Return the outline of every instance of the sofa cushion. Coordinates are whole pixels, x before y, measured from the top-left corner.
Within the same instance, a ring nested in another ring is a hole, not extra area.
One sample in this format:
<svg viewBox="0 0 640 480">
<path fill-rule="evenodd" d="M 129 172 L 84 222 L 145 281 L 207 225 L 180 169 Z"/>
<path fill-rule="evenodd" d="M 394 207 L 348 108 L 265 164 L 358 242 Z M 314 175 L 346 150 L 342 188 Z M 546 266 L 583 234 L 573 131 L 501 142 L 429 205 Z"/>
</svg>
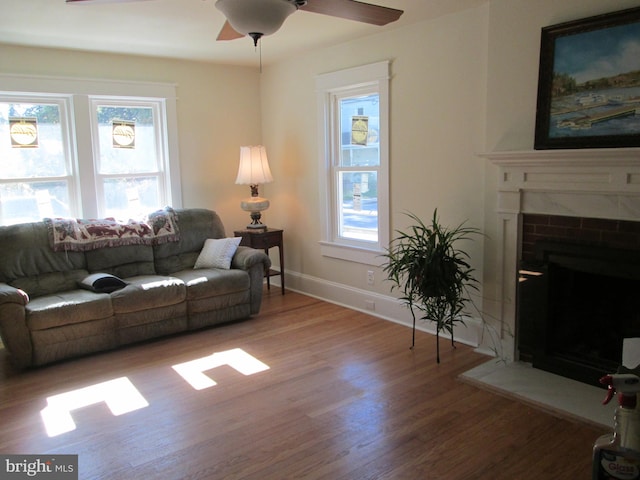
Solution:
<svg viewBox="0 0 640 480">
<path fill-rule="evenodd" d="M 218 269 L 190 269 L 174 273 L 174 276 L 180 279 L 186 286 L 187 300 L 218 296 L 242 291 L 249 290 L 250 286 L 250 279 L 249 275 L 246 271 L 235 269 L 228 270 Z"/>
<path fill-rule="evenodd" d="M 203 248 L 195 262 L 194 269 L 211 268 L 230 269 L 232 259 L 243 237 L 231 237 L 233 238 L 211 239 L 207 239 L 204 244 Z"/>
<path fill-rule="evenodd" d="M 37 297 L 54 294 L 61 291 L 77 290 L 77 282 L 83 278 L 89 273 L 85 270 L 71 270 L 69 271 L 53 272 L 15 279 L 8 283 L 13 287 L 21 289 L 25 292 L 33 299 Z"/>
<path fill-rule="evenodd" d="M 138 311 L 122 313 L 118 313 L 114 316 L 117 326 L 117 330 L 116 335 L 120 344 L 125 344 L 169 334 L 176 333 L 187 329 L 187 306 L 186 301 L 178 304 Z"/>
<path fill-rule="evenodd" d="M 50 246 L 46 225 L 42 222 L 34 222 L 0 227 L 0 278 L 0 282 L 10 283 L 19 278 L 35 277 L 44 273 L 61 272 L 86 269 L 86 262 L 83 252 L 54 252 Z"/>
<path fill-rule="evenodd" d="M 161 244 L 153 246 L 156 273 L 163 275 L 170 275 L 174 272 L 192 268 L 203 247 L 205 239 L 225 238 L 225 234 L 222 222 L 218 215 L 213 211 L 205 209 L 175 209 L 181 236 L 180 241 Z"/>
<path fill-rule="evenodd" d="M 86 252 L 87 267 L 90 272 L 102 272 L 109 273 L 118 277 L 123 278 L 144 275 L 155 275 L 155 271 L 153 253 L 153 248 L 149 245 L 127 245 L 129 246 L 107 247 Z"/>
<path fill-rule="evenodd" d="M 124 279 L 128 284 L 125 288 L 115 291 L 110 295 L 113 307 L 113 311 L 117 314 L 144 310 L 163 307 L 177 304 L 186 301 L 186 287 L 183 281 L 178 278 L 154 275 L 146 275 Z"/>
<path fill-rule="evenodd" d="M 33 365 L 41 365 L 61 359 L 114 348 L 117 346 L 116 330 L 114 317 L 106 318 L 41 330 L 35 330 L 31 332 L 33 347 Z"/>
<path fill-rule="evenodd" d="M 30 301 L 26 307 L 26 320 L 28 327 L 32 330 L 40 330 L 107 318 L 113 315 L 113 311 L 109 295 L 90 292 L 83 290 L 72 290 L 36 298 Z"/>
</svg>

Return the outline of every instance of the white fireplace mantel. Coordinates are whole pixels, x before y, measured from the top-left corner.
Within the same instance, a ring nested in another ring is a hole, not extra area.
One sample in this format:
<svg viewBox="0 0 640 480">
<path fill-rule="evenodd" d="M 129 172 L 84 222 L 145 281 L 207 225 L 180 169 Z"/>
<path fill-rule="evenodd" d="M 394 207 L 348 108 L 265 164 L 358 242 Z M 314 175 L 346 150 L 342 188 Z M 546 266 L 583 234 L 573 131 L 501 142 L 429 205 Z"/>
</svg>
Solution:
<svg viewBox="0 0 640 480">
<path fill-rule="evenodd" d="M 616 149 L 541 150 L 535 151 L 497 152 L 480 155 L 498 167 L 497 191 L 498 197 L 498 212 L 533 213 L 627 220 L 640 220 L 640 148 Z"/>
<path fill-rule="evenodd" d="M 495 298 L 498 306 L 496 316 L 499 320 L 503 352 L 507 358 L 518 359 L 515 342 L 516 328 L 516 293 L 520 238 L 520 224 L 521 214 L 526 213 L 640 221 L 640 148 L 622 148 L 618 149 L 586 149 L 518 151 L 505 151 L 480 154 L 498 168 L 495 194 L 497 198 L 496 209 L 497 222 L 495 258 L 497 262 Z"/>
<path fill-rule="evenodd" d="M 604 162 L 618 164 L 640 164 L 640 148 L 605 148 L 601 149 L 560 149 L 517 151 L 500 151 L 480 154 L 479 156 L 490 159 L 494 164 L 499 165 L 519 164 L 520 165 L 543 165 L 549 162 L 555 164 L 569 165 L 573 164 L 592 165 L 600 165 Z"/>
</svg>

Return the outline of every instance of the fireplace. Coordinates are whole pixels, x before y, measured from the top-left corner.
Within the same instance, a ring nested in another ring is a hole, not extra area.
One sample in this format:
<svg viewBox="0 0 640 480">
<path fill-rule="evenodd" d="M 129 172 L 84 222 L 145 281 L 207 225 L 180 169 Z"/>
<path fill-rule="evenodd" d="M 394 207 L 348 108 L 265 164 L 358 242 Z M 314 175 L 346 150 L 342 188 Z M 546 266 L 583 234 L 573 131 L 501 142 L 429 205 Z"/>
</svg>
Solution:
<svg viewBox="0 0 640 480">
<path fill-rule="evenodd" d="M 615 304 L 616 313 L 609 316 L 608 326 L 629 315 L 623 312 L 640 310 L 627 304 L 640 292 L 635 264 L 640 246 L 640 148 L 609 148 L 495 152 L 479 155 L 491 161 L 487 166 L 488 200 L 484 228 L 488 235 L 483 282 L 485 320 L 492 334 L 484 337 L 480 347 L 489 352 L 497 351 L 504 360 L 532 362 L 535 354 L 558 350 L 553 356 L 564 357 L 565 369 L 559 369 L 545 356 L 536 355 L 535 363 L 539 368 L 550 369 L 592 383 L 593 373 L 574 373 L 574 363 L 583 363 L 599 372 L 619 365 L 620 336 L 638 335 L 636 318 L 624 327 L 609 328 L 616 340 L 601 342 L 600 346 L 583 347 L 578 341 L 568 352 L 562 338 L 578 339 L 585 331 L 594 329 L 584 315 L 576 319 L 576 311 L 605 309 L 608 304 L 584 306 L 593 299 L 603 299 L 608 289 L 617 294 L 628 289 L 624 306 Z M 573 295 L 574 304 L 561 303 L 562 309 L 573 313 L 564 319 L 564 326 L 519 321 L 518 314 L 527 305 L 538 315 L 568 286 L 581 286 L 582 297 Z M 536 282 L 547 293 L 542 301 L 534 295 L 522 297 L 522 286 L 535 287 Z M 591 260 L 579 260 L 590 267 L 575 270 L 576 251 Z M 594 265 L 606 263 L 611 271 L 592 271 Z M 629 271 L 624 279 L 615 278 L 626 267 Z M 614 345 L 614 351 L 605 350 L 602 345 Z M 536 346 L 532 342 L 541 338 L 545 341 Z M 606 258 L 615 252 L 616 259 Z M 532 272 L 525 277 L 521 271 Z"/>
<path fill-rule="evenodd" d="M 541 215 L 523 215 L 522 254 L 518 279 L 517 315 L 518 345 L 521 360 L 528 361 L 535 367 L 586 383 L 598 385 L 598 380 L 602 375 L 616 371 L 622 362 L 622 344 L 624 338 L 640 336 L 640 246 L 638 242 L 639 223 L 610 220 Z"/>
</svg>

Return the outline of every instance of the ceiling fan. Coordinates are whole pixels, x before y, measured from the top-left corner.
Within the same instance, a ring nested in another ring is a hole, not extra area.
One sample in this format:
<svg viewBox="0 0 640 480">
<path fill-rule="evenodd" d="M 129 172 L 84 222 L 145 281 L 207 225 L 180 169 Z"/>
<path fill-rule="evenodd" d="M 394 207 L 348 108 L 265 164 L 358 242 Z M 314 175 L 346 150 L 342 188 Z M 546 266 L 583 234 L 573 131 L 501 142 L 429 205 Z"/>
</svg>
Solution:
<svg viewBox="0 0 640 480">
<path fill-rule="evenodd" d="M 281 27 L 287 17 L 296 11 L 300 10 L 332 16 L 380 26 L 396 21 L 404 11 L 387 7 L 370 4 L 355 0 L 217 0 L 215 6 L 228 18 L 218 35 L 217 40 L 231 40 L 248 35 L 253 39 L 255 46 L 262 36 L 274 33 Z M 115 3 L 139 0 L 66 0 L 66 3 Z"/>
</svg>

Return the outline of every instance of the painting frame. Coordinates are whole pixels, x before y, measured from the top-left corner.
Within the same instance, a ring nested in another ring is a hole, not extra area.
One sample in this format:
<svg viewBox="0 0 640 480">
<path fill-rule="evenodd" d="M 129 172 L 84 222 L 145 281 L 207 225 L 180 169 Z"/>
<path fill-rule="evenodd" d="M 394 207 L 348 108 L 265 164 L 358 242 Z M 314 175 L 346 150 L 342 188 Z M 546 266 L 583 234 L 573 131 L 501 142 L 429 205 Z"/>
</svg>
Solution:
<svg viewBox="0 0 640 480">
<path fill-rule="evenodd" d="M 640 147 L 640 61 L 636 62 L 634 56 L 624 56 L 629 45 L 637 43 L 640 48 L 640 7 L 628 9 L 544 27 L 541 32 L 540 56 L 534 150 L 553 149 L 608 148 Z"/>
</svg>

